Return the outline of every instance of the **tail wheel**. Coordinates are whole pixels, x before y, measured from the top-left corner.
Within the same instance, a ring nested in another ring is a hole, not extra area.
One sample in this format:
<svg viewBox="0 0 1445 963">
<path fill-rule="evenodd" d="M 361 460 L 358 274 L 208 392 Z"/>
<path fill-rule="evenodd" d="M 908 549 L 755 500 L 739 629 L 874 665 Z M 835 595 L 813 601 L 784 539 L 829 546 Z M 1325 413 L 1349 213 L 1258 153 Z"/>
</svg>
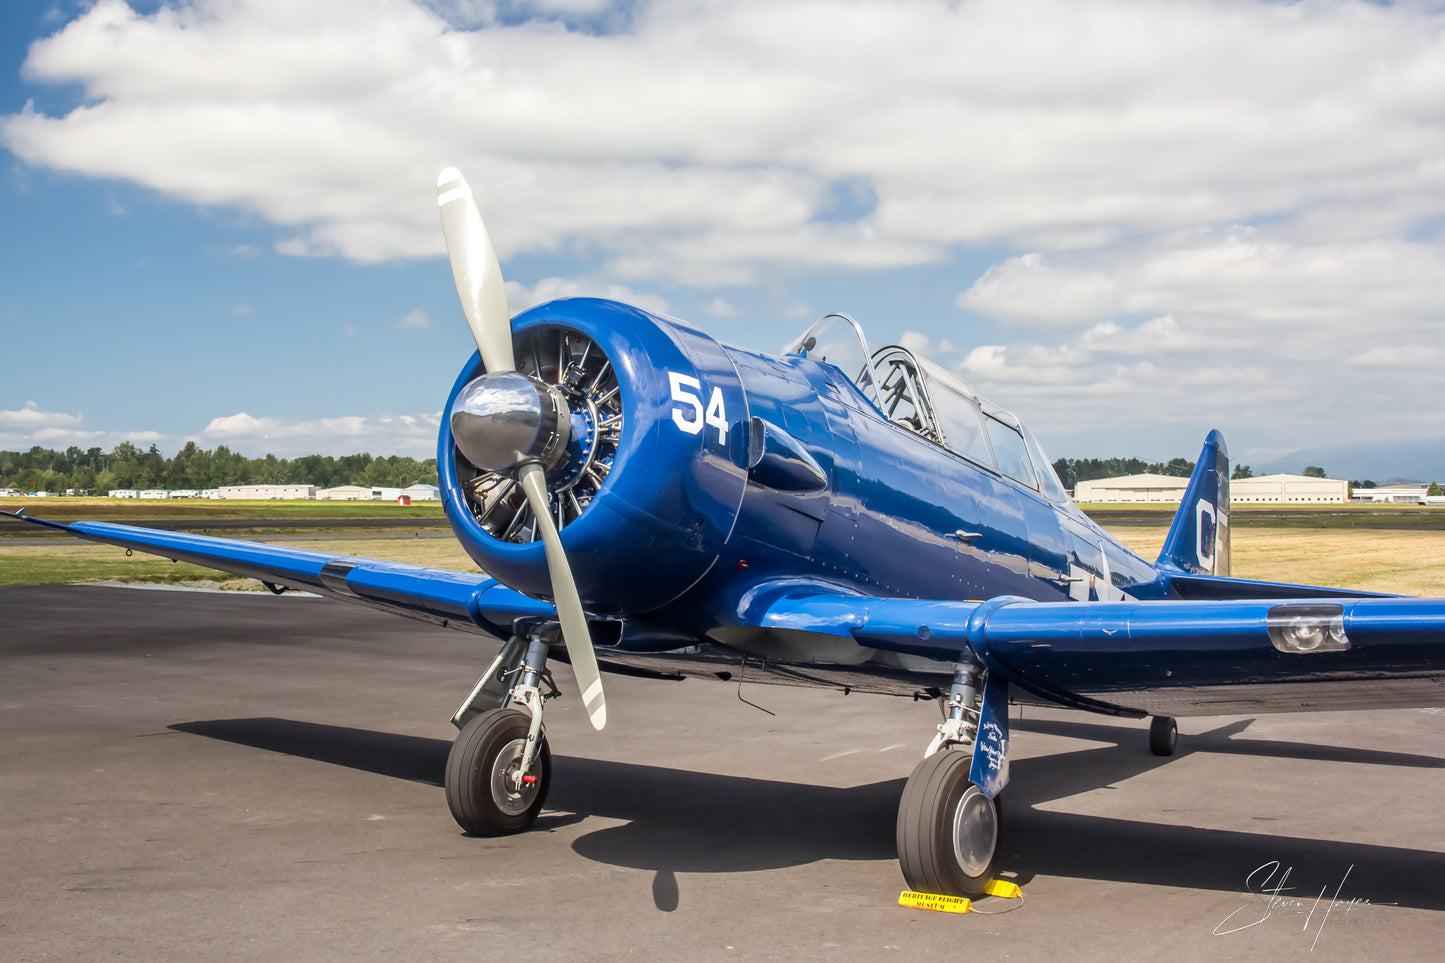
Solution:
<svg viewBox="0 0 1445 963">
<path fill-rule="evenodd" d="M 449 754 L 445 775 L 445 789 L 448 806 L 458 825 L 470 835 L 495 836 L 515 834 L 530 828 L 543 807 L 550 783 L 551 764 L 549 747 L 544 735 L 534 758 L 530 773 L 536 780 L 517 786 L 514 775 L 522 760 L 530 725 L 530 714 L 513 708 L 499 708 L 477 715 L 461 730 Z"/>
<path fill-rule="evenodd" d="M 897 845 L 900 867 L 909 887 L 920 892 L 976 898 L 985 895 L 985 887 L 993 877 L 1001 838 L 1002 815 L 999 798 L 991 800 L 968 779 L 972 760 L 970 752 L 944 749 L 921 761 L 908 779 L 900 803 L 897 825 Z"/>
<path fill-rule="evenodd" d="M 1149 736 L 1149 748 L 1154 755 L 1166 757 L 1174 754 L 1177 746 L 1178 730 L 1176 720 L 1172 717 L 1153 716 L 1150 721 Z"/>
</svg>

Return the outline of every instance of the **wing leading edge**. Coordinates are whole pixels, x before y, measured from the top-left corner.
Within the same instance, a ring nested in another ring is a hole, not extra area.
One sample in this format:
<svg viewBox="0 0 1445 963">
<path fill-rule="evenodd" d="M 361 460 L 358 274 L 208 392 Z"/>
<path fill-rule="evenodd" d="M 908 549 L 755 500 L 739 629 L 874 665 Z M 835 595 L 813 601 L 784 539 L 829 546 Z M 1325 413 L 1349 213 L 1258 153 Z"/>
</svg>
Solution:
<svg viewBox="0 0 1445 963">
<path fill-rule="evenodd" d="M 252 542 L 98 522 L 61 523 L 15 514 L 21 520 L 61 530 L 80 538 L 188 562 L 277 585 L 377 607 L 401 615 L 507 638 L 518 619 L 555 620 L 555 609 L 551 604 L 526 596 L 482 575 Z"/>
<path fill-rule="evenodd" d="M 952 663 L 971 654 L 1007 681 L 1041 697 L 1073 707 L 1114 714 L 1183 716 L 1337 709 L 1434 707 L 1445 705 L 1445 599 L 1372 598 L 1044 603 L 1009 596 L 978 603 L 815 595 L 786 595 L 771 602 L 762 620 L 768 628 L 851 637 L 860 645 Z"/>
</svg>

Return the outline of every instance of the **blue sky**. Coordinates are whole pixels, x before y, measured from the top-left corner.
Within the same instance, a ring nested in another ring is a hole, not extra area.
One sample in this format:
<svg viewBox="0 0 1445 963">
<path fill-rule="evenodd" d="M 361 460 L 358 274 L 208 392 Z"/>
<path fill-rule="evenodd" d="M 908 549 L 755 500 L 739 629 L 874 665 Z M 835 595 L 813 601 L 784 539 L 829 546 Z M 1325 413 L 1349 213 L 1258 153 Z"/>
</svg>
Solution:
<svg viewBox="0 0 1445 963">
<path fill-rule="evenodd" d="M 0 448 L 154 442 L 168 452 L 190 439 L 251 453 L 431 453 L 439 406 L 471 346 L 450 281 L 432 199 L 436 170 L 456 164 L 474 184 L 502 257 L 513 309 L 568 293 L 613 295 L 693 321 L 723 340 L 772 350 L 827 310 L 855 314 L 877 344 L 900 342 L 924 351 L 1027 420 L 1054 456 L 1193 456 L 1209 427 L 1222 427 L 1238 460 L 1262 462 L 1295 449 L 1412 438 L 1445 448 L 1437 375 L 1445 355 L 1445 115 L 1445 17 L 1431 4 L 1192 2 L 667 2 L 421 0 L 203 0 L 173 4 L 10 1 L 0 6 L 0 318 L 6 363 L 0 385 Z"/>
</svg>

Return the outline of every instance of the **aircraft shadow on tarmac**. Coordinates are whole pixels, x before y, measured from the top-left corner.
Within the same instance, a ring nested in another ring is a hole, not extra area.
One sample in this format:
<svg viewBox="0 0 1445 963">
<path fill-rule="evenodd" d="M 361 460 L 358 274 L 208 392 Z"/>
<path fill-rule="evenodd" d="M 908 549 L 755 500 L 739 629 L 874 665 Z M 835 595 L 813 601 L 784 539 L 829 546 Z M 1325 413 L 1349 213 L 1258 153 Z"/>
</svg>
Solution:
<svg viewBox="0 0 1445 963">
<path fill-rule="evenodd" d="M 1008 820 L 1001 867 L 1009 877 L 1024 884 L 1038 874 L 1241 893 L 1252 870 L 1275 859 L 1303 889 L 1335 882 L 1348 871 L 1350 885 L 1339 897 L 1364 896 L 1375 902 L 1445 911 L 1445 854 L 1400 848 L 1074 814 L 1039 808 L 1037 804 L 1114 784 L 1169 762 L 1128 743 L 1141 737 L 1136 729 L 1027 719 L 1018 728 L 1105 741 L 1112 744 L 1016 760 L 1004 802 Z M 554 755 L 554 783 L 536 830 L 556 829 L 595 816 L 626 821 L 581 836 L 571 844 L 579 855 L 608 864 L 654 871 L 653 897 L 658 910 L 671 911 L 678 905 L 677 874 L 755 872 L 829 859 L 888 860 L 895 858 L 894 821 L 903 778 L 839 788 Z M 173 730 L 440 787 L 450 743 L 443 740 L 273 718 L 194 721 L 172 725 Z M 1441 769 L 1435 757 L 1312 745 L 1230 739 L 1250 723 L 1244 721 L 1180 740 L 1180 755 L 1195 751 L 1252 753 Z M 1301 800 L 1301 806 L 1324 805 L 1322 800 Z"/>
</svg>

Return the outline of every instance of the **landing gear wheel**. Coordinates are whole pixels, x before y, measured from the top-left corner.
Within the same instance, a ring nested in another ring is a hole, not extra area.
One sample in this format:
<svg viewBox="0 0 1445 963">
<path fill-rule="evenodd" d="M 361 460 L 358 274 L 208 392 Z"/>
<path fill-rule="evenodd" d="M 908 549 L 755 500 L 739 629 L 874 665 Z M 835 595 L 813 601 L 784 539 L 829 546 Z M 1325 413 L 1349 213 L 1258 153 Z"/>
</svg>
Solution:
<svg viewBox="0 0 1445 963">
<path fill-rule="evenodd" d="M 910 889 L 923 892 L 974 898 L 985 895 L 985 888 L 992 878 L 999 846 L 1002 814 L 998 799 L 990 800 L 968 779 L 973 755 L 968 751 L 944 749 L 921 761 L 908 779 L 900 802 L 897 825 L 897 847 L 901 870 Z"/>
<path fill-rule="evenodd" d="M 497 836 L 519 833 L 529 828 L 536 819 L 544 803 L 550 784 L 550 753 L 546 738 L 542 736 L 530 771 L 537 781 L 517 787 L 512 779 L 522 760 L 531 719 L 529 713 L 510 708 L 498 708 L 477 715 L 461 730 L 450 751 L 445 772 L 445 789 L 448 806 L 458 825 L 470 835 Z"/>
<path fill-rule="evenodd" d="M 1174 754 L 1177 744 L 1178 733 L 1176 720 L 1172 717 L 1153 716 L 1150 721 L 1149 736 L 1149 749 L 1155 756 L 1170 756 Z"/>
</svg>

